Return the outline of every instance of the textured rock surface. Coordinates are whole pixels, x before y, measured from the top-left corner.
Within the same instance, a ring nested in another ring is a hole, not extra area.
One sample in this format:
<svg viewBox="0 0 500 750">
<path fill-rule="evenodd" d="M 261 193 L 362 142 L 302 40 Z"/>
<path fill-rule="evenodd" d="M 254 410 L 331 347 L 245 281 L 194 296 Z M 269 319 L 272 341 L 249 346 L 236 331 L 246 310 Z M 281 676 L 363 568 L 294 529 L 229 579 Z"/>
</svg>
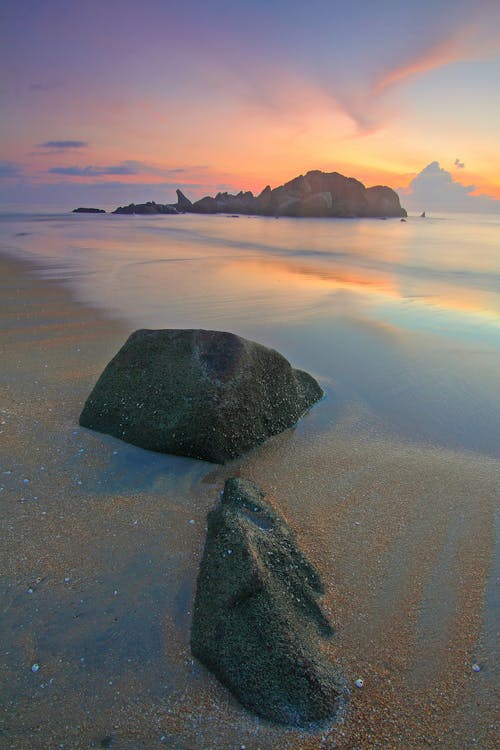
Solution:
<svg viewBox="0 0 500 750">
<path fill-rule="evenodd" d="M 81 425 L 112 435 L 147 449 L 193 457 L 221 463 L 238 456 L 256 445 L 294 425 L 305 411 L 323 395 L 319 384 L 308 373 L 293 369 L 287 360 L 276 351 L 230 333 L 213 331 L 168 329 L 164 330 L 140 330 L 133 333 L 104 371 L 86 402 L 80 418 Z"/>
<path fill-rule="evenodd" d="M 285 521 L 265 499 L 264 492 L 253 483 L 245 480 L 234 478 L 227 480 L 219 506 L 209 513 L 206 543 L 198 577 L 191 634 L 191 652 L 210 669 L 234 694 L 245 707 L 268 719 L 282 723 L 302 726 L 334 719 L 347 692 L 345 681 L 340 671 L 324 654 L 321 644 L 334 633 L 316 600 L 323 590 L 319 575 L 297 547 L 295 537 Z"/>
</svg>

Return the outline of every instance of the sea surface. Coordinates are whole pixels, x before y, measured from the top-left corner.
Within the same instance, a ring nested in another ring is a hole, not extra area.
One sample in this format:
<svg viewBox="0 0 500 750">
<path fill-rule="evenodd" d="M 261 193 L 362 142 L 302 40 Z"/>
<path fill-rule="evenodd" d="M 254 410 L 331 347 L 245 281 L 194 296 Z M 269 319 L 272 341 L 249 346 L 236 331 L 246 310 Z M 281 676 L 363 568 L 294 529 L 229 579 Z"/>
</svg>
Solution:
<svg viewBox="0 0 500 750">
<path fill-rule="evenodd" d="M 306 369 L 320 379 L 327 394 L 326 403 L 313 415 L 319 429 L 329 423 L 345 404 L 354 404 L 364 423 L 383 436 L 500 456 L 500 216 L 463 214 L 384 220 L 343 220 L 181 215 L 156 217 L 58 214 L 4 214 L 0 216 L 0 252 L 37 261 L 41 276 L 64 281 L 81 301 L 102 308 L 134 329 L 172 327 L 228 330 L 278 349 L 296 366 Z"/>
</svg>

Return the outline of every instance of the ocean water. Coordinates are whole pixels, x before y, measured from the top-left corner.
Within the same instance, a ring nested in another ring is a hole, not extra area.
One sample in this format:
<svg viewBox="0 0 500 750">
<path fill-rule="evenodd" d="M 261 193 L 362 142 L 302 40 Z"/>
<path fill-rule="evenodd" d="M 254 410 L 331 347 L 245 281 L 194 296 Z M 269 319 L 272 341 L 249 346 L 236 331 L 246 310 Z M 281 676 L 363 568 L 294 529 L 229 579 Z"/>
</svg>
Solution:
<svg viewBox="0 0 500 750">
<path fill-rule="evenodd" d="M 41 275 L 65 281 L 79 299 L 125 321 L 131 331 L 137 328 L 198 327 L 232 331 L 280 350 L 294 365 L 310 371 L 321 381 L 328 399 L 313 417 L 319 430 L 331 423 L 346 405 L 355 405 L 359 424 L 396 439 L 467 450 L 495 456 L 500 455 L 500 216 L 467 214 L 385 220 L 336 220 L 184 215 L 151 217 L 100 215 L 5 214 L 0 216 L 0 251 L 37 261 Z"/>
</svg>

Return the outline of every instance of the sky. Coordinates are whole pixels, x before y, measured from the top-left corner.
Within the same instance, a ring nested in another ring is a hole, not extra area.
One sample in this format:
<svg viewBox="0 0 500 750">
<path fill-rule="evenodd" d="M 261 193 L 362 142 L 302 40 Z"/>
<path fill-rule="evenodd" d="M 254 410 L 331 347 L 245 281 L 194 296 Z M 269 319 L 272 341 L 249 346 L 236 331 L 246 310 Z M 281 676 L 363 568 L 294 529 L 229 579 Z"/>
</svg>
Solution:
<svg viewBox="0 0 500 750">
<path fill-rule="evenodd" d="M 385 184 L 398 190 L 403 206 L 444 210 L 500 210 L 500 2 L 496 0 L 353 0 L 349 3 L 332 0 L 207 0 L 182 3 L 177 0 L 22 0 L 2 0 L 0 11 L 0 198 L 1 204 L 94 205 L 110 208 L 134 201 L 174 202 L 176 186 L 193 199 L 222 190 L 259 192 L 268 184 L 274 187 L 311 169 L 340 172 L 370 185 Z"/>
</svg>

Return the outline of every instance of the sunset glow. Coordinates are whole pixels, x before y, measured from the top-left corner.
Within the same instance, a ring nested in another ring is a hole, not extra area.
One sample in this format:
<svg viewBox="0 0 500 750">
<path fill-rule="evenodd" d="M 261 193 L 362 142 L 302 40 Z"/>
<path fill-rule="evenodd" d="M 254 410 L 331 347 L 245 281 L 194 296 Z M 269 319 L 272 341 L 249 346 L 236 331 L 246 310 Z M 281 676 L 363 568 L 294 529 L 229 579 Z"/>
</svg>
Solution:
<svg viewBox="0 0 500 750">
<path fill-rule="evenodd" d="M 436 162 L 473 196 L 487 195 L 500 200 L 500 102 L 493 92 L 500 77 L 500 6 L 494 2 L 424 2 L 414 6 L 389 1 L 380 8 L 364 1 L 351 10 L 318 0 L 307 6 L 281 0 L 271 6 L 258 0 L 251 7 L 217 0 L 208 6 L 195 0 L 187 13 L 175 4 L 147 0 L 138 12 L 135 4 L 126 0 L 114 8 L 95 2 L 76 5 L 50 0 L 42 6 L 31 1 L 20 7 L 7 0 L 2 13 L 2 150 L 0 154 L 1 199 L 7 202 L 96 202 L 110 207 L 127 199 L 173 201 L 177 185 L 193 198 L 223 190 L 262 190 L 268 182 L 273 187 L 311 169 L 342 172 L 366 182 L 405 189 L 428 164 Z"/>
</svg>

